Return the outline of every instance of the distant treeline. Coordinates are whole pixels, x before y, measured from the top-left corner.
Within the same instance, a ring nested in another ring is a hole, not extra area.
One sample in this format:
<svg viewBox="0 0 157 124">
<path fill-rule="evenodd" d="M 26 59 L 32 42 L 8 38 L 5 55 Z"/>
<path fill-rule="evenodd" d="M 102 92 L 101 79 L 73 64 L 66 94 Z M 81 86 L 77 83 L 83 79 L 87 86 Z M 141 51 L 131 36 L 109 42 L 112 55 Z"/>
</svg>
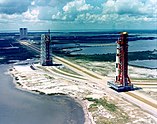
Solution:
<svg viewBox="0 0 157 124">
<path fill-rule="evenodd" d="M 115 61 L 116 59 L 116 54 L 113 54 L 109 53 L 107 54 L 102 54 L 86 55 L 67 55 L 67 57 L 71 57 L 71 58 L 76 60 L 79 59 L 90 61 L 96 61 L 100 62 L 107 61 Z M 157 59 L 157 54 L 154 54 L 154 51 L 141 51 L 137 52 L 129 52 L 128 55 L 128 59 L 129 61 L 136 60 L 144 60 L 153 59 Z"/>
<path fill-rule="evenodd" d="M 89 36 L 81 34 L 77 35 L 74 35 L 71 34 L 67 35 L 51 35 L 51 43 L 53 44 L 74 43 L 111 43 L 116 42 L 120 35 L 118 34 L 100 34 L 96 35 L 94 34 L 90 36 L 89 34 Z M 129 41 L 144 40 L 151 40 L 156 39 L 156 37 L 152 37 L 148 36 L 147 37 L 143 37 L 139 35 L 129 35 L 128 38 Z M 31 40 L 37 41 L 41 40 L 41 36 L 40 35 L 37 35 L 32 37 L 28 38 Z"/>
<path fill-rule="evenodd" d="M 67 43 L 109 43 L 116 42 L 119 37 L 119 35 L 115 34 L 110 34 L 106 35 L 92 36 L 56 36 L 52 37 L 52 43 L 56 44 Z M 128 39 L 129 41 L 144 40 L 152 40 L 156 38 L 154 37 L 143 37 L 135 35 L 129 35 Z"/>
<path fill-rule="evenodd" d="M 117 41 L 120 35 L 117 31 L 112 31 L 110 32 L 51 32 L 51 41 L 53 44 L 70 43 L 109 43 Z M 142 33 L 146 32 L 147 33 L 155 33 L 155 31 L 153 30 L 147 31 L 141 30 L 141 31 L 129 31 L 133 33 L 128 35 L 128 39 L 129 41 L 144 40 L 152 40 L 157 38 L 155 37 L 148 36 L 142 37 L 144 36 L 139 35 L 140 32 Z M 48 32 L 44 32 L 44 31 L 42 32 L 28 32 L 28 36 L 27 38 L 31 40 L 37 41 L 41 40 L 41 34 L 45 34 Z M 0 33 L 0 38 L 6 38 L 10 37 L 10 38 L 14 37 L 14 39 L 19 39 L 19 32 L 14 32 L 10 33 Z M 136 33 L 138 32 L 138 36 Z"/>
</svg>

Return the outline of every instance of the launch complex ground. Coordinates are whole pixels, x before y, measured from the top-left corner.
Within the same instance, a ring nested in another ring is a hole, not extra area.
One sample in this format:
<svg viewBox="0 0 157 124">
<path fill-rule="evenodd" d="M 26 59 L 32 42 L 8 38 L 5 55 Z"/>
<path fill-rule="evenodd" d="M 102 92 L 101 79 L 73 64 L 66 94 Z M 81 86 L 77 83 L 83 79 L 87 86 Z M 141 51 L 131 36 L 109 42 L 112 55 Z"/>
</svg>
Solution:
<svg viewBox="0 0 157 124">
<path fill-rule="evenodd" d="M 24 90 L 33 91 L 39 92 L 40 94 L 57 95 L 55 94 L 67 95 L 74 98 L 80 103 L 84 110 L 86 120 L 85 124 L 127 124 L 157 124 L 157 84 L 156 80 L 152 79 L 148 80 L 142 79 L 145 77 L 152 77 L 156 78 L 157 72 L 156 70 L 146 69 L 129 66 L 129 70 L 132 82 L 135 87 L 139 87 L 139 90 L 132 91 L 126 92 L 117 92 L 111 89 L 107 85 L 107 81 L 113 79 L 115 74 L 113 70 L 114 70 L 114 63 L 108 62 L 95 62 L 81 61 L 68 60 L 57 56 L 53 56 L 53 61 L 58 64 L 62 64 L 62 66 L 41 66 L 40 64 L 24 65 L 15 65 L 10 73 L 15 77 L 16 86 Z M 27 42 L 21 42 L 21 44 L 37 52 L 41 52 L 39 48 Z"/>
</svg>

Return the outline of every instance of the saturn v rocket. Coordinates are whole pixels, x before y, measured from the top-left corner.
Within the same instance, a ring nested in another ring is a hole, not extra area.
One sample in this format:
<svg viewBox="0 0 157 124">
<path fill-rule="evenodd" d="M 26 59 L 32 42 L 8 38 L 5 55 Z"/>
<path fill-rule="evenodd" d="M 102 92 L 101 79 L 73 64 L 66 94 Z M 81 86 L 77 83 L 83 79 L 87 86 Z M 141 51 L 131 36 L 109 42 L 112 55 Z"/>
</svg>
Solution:
<svg viewBox="0 0 157 124">
<path fill-rule="evenodd" d="M 122 32 L 124 33 L 121 33 L 120 39 L 118 39 L 117 43 L 117 47 L 116 62 L 116 83 L 118 83 L 124 86 L 126 86 L 130 84 L 131 84 L 130 77 L 129 79 L 128 72 L 128 43 L 127 36 L 128 36 L 127 32 Z"/>
<path fill-rule="evenodd" d="M 117 42 L 117 46 L 116 61 L 116 76 L 115 81 L 108 81 L 108 85 L 109 85 L 113 88 L 117 90 L 131 90 L 133 89 L 133 85 L 131 83 L 130 79 L 128 75 L 128 41 L 127 36 L 128 38 L 128 33 L 126 32 L 122 32 L 120 37 Z"/>
</svg>

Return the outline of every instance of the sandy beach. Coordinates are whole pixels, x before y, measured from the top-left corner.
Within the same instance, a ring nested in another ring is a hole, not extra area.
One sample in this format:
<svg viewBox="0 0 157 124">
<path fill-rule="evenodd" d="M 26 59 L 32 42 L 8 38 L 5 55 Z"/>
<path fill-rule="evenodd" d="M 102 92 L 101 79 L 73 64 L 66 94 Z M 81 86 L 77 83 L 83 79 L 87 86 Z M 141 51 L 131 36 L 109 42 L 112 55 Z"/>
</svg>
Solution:
<svg viewBox="0 0 157 124">
<path fill-rule="evenodd" d="M 130 123 L 131 124 L 133 121 L 138 123 L 151 124 L 156 124 L 157 122 L 157 118 L 156 118 L 144 111 L 138 107 L 126 101 L 115 92 L 113 92 L 107 87 L 105 83 L 103 83 L 107 80 L 105 78 L 101 80 L 97 79 L 93 80 L 89 79 L 86 77 L 74 74 L 65 75 L 62 71 L 63 70 L 57 71 L 57 70 L 61 68 L 53 67 L 43 67 L 38 64 L 34 65 L 33 64 L 33 68 L 28 65 L 15 65 L 10 73 L 14 76 L 16 86 L 24 90 L 27 90 L 33 92 L 38 92 L 41 94 L 46 94 L 51 95 L 62 94 L 67 95 L 75 99 L 83 108 L 85 114 L 85 118 L 86 118 L 85 124 L 96 124 L 102 122 L 108 123 L 109 122 L 120 124 Z M 116 107 L 116 111 L 112 111 L 108 108 L 103 107 L 103 105 L 98 105 L 94 106 L 95 102 L 88 100 L 88 98 L 107 101 L 108 106 L 109 105 L 115 105 Z"/>
</svg>

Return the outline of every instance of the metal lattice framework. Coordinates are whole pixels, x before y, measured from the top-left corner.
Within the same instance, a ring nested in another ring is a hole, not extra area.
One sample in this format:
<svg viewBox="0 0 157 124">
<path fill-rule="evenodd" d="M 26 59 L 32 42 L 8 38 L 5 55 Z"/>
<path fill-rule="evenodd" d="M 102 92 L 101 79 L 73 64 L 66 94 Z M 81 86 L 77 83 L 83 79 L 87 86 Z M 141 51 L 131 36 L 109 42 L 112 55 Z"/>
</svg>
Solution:
<svg viewBox="0 0 157 124">
<path fill-rule="evenodd" d="M 50 33 L 46 34 L 42 34 L 41 37 L 41 65 L 52 65 L 52 59 L 50 55 L 50 41 L 51 41 L 50 37 Z"/>
</svg>

